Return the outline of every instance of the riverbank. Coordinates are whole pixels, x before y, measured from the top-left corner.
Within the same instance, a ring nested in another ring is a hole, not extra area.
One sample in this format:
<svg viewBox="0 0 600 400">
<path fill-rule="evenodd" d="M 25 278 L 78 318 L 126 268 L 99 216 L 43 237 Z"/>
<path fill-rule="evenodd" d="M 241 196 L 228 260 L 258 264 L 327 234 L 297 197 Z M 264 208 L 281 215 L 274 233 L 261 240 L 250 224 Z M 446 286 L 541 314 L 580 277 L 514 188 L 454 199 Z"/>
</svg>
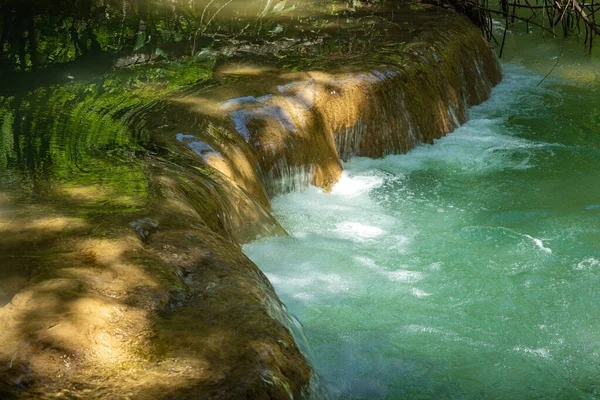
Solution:
<svg viewBox="0 0 600 400">
<path fill-rule="evenodd" d="M 106 109 L 97 107 L 98 118 L 86 122 L 84 131 L 76 113 L 62 116 L 71 136 L 27 136 L 38 121 L 9 108 L 3 115 L 4 132 L 17 133 L 18 147 L 3 135 L 3 148 L 16 148 L 22 153 L 5 155 L 0 232 L 6 305 L 1 308 L 0 353 L 2 368 L 1 393 L 7 397 L 146 398 L 307 398 L 317 396 L 310 365 L 293 341 L 290 320 L 266 276 L 240 251 L 241 244 L 258 237 L 287 234 L 270 213 L 270 197 L 313 184 L 329 190 L 342 174 L 341 161 L 357 155 L 373 157 L 406 152 L 420 143 L 430 143 L 467 121 L 468 107 L 484 101 L 501 76 L 497 60 L 476 28 L 454 12 L 430 6 L 417 10 L 407 6 L 401 12 L 371 16 L 374 51 L 357 47 L 347 55 L 339 49 L 313 57 L 310 64 L 293 65 L 307 55 L 283 52 L 278 55 L 291 61 L 288 66 L 255 57 L 235 57 L 217 66 L 210 80 L 153 104 L 149 113 L 142 113 L 133 106 L 113 115 L 111 121 L 126 119 L 133 124 L 113 126 L 110 137 L 94 148 L 97 132 L 107 132 Z M 20 98 L 26 103 L 45 108 L 50 88 Z M 47 124 L 57 124 L 52 111 L 44 113 Z M 40 150 L 56 148 L 50 157 L 40 158 Z M 152 96 L 154 83 L 136 95 Z M 55 168 L 62 163 L 73 165 L 65 169 Z"/>
</svg>

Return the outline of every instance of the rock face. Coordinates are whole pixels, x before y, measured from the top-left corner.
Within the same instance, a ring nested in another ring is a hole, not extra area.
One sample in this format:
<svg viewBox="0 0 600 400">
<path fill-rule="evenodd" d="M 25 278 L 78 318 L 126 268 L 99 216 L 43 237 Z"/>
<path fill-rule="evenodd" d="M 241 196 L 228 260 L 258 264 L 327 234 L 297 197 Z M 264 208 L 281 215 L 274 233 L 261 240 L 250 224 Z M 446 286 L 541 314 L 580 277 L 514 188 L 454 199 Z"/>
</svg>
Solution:
<svg viewBox="0 0 600 400">
<path fill-rule="evenodd" d="M 17 254 L 26 243 L 31 270 L 28 283 L 0 311 L 0 398 L 81 398 L 274 399 L 315 397 L 312 369 L 292 338 L 290 321 L 266 276 L 241 252 L 240 244 L 261 236 L 286 234 L 269 212 L 269 197 L 313 184 L 329 190 L 341 175 L 342 161 L 354 156 L 380 157 L 391 153 L 405 153 L 420 143 L 431 143 L 468 119 L 468 107 L 483 102 L 502 75 L 494 55 L 476 28 L 459 16 L 449 12 L 438 18 L 437 28 L 407 44 L 390 40 L 389 51 L 363 56 L 351 64 L 326 71 L 285 73 L 265 66 L 223 66 L 217 87 L 200 89 L 170 100 L 145 123 L 152 144 L 169 151 L 140 158 L 153 199 L 143 211 L 124 216 L 118 213 L 81 219 L 55 204 L 27 208 L 8 195 L 0 194 L 2 208 L 11 211 L 0 221 L 2 254 Z M 68 195 L 82 204 L 91 193 L 84 188 Z M 28 231 L 13 232 L 11 226 L 27 226 Z M 4 261 L 16 265 L 12 257 Z M 43 219 L 52 212 L 53 220 Z"/>
<path fill-rule="evenodd" d="M 407 44 L 390 43 L 390 48 L 398 51 L 360 57 L 355 66 L 349 65 L 332 72 L 314 71 L 299 73 L 278 73 L 253 65 L 236 68 L 223 68 L 221 75 L 253 77 L 250 81 L 244 80 L 225 91 L 221 88 L 204 90 L 174 100 L 154 124 L 155 140 L 167 146 L 175 133 L 171 127 L 193 133 L 191 137 L 214 151 L 199 154 L 204 162 L 227 176 L 268 209 L 268 197 L 303 188 L 311 184 L 329 190 L 339 177 L 342 169 L 341 162 L 354 156 L 375 157 L 405 153 L 420 143 L 430 143 L 450 132 L 468 119 L 468 108 L 486 100 L 491 90 L 501 79 L 501 71 L 495 56 L 476 28 L 460 16 L 448 12 L 438 27 Z M 259 72 L 268 77 L 258 79 Z M 189 149 L 194 150 L 193 143 L 188 143 Z"/>
</svg>

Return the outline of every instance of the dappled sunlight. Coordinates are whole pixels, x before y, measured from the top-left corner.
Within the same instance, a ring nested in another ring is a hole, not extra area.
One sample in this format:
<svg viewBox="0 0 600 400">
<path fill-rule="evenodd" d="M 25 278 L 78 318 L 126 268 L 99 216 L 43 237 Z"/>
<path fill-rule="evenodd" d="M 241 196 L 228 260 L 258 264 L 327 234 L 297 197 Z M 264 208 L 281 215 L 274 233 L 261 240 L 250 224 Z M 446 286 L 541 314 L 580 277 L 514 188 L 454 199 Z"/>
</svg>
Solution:
<svg viewBox="0 0 600 400">
<path fill-rule="evenodd" d="M 102 207 L 111 206 L 121 208 L 138 208 L 146 204 L 147 199 L 141 196 L 121 194 L 118 186 L 94 184 L 88 185 L 76 185 L 64 184 L 62 185 L 56 185 L 56 191 L 62 195 L 68 197 L 73 201 L 78 203 L 83 207 Z"/>
<path fill-rule="evenodd" d="M 147 312 L 133 308 L 109 297 L 96 295 L 81 280 L 60 278 L 47 280 L 33 286 L 19 293 L 9 305 L 0 310 L 3 321 L 2 327 L 0 353 L 10 352 L 13 362 L 4 373 L 12 376 L 16 368 L 25 368 L 26 376 L 22 382 L 26 385 L 34 383 L 36 379 L 54 376 L 87 380 L 104 371 L 111 371 L 114 375 L 124 368 L 128 369 L 142 360 L 135 346 L 143 345 L 144 335 L 148 335 L 150 327 L 147 318 Z"/>
<path fill-rule="evenodd" d="M 17 214 L 10 220 L 6 222 L 0 222 L 0 235 L 4 240 L 4 244 L 16 242 L 20 240 L 26 242 L 32 242 L 60 232 L 76 231 L 87 227 L 87 223 L 81 218 L 61 216 L 62 217 L 53 216 L 49 217 L 43 216 L 38 217 L 32 216 L 25 212 L 24 215 Z"/>
<path fill-rule="evenodd" d="M 118 216 L 103 217 L 78 225 L 76 230 L 67 229 L 76 218 L 39 217 L 25 213 L 33 222 L 26 228 L 31 232 L 48 232 L 54 235 L 52 247 L 31 251 L 36 261 L 30 281 L 0 309 L 0 359 L 9 360 L 0 367 L 3 380 L 34 392 L 43 387 L 46 391 L 61 390 L 62 382 L 81 382 L 83 387 L 70 387 L 66 393 L 75 397 L 84 396 L 90 386 L 103 381 L 103 388 L 98 393 L 107 397 L 130 392 L 150 397 L 187 390 L 210 392 L 221 387 L 239 387 L 243 391 L 260 383 L 261 372 L 249 373 L 259 355 L 248 343 L 248 337 L 259 335 L 266 339 L 257 341 L 264 363 L 279 363 L 285 372 L 275 374 L 276 379 L 296 393 L 290 374 L 284 365 L 291 360 L 307 374 L 309 370 L 295 348 L 280 350 L 276 338 L 284 334 L 290 344 L 293 340 L 265 310 L 280 304 L 263 298 L 274 295 L 267 281 L 234 244 L 207 230 L 199 230 L 200 215 L 192 211 L 187 198 L 178 194 L 181 188 L 179 179 L 166 176 L 158 180 L 167 199 L 155 206 L 170 208 L 168 222 L 146 214 L 145 219 L 154 218 L 160 228 L 144 240 Z M 233 313 L 249 314 L 254 322 L 240 331 L 242 316 L 223 319 L 217 316 Z M 232 213 L 249 214 L 240 203 L 241 209 Z M 241 306 L 254 303 L 255 312 Z M 90 194 L 88 190 L 77 190 L 77 194 Z M 52 213 L 51 209 L 42 209 L 41 213 Z M 247 363 L 238 363 L 241 356 Z"/>
<path fill-rule="evenodd" d="M 229 76 L 258 77 L 263 78 L 270 75 L 278 76 L 281 71 L 273 66 L 257 64 L 241 63 L 237 64 L 226 64 L 218 69 L 215 74 L 218 78 L 220 75 Z"/>
<path fill-rule="evenodd" d="M 21 207 L 15 212 L 16 204 L 9 201 L 3 203 L 3 209 L 13 209 L 10 223 L 2 226 L 0 232 L 2 252 L 0 258 L 3 267 L 0 273 L 0 356 L 12 362 L 2 366 L 2 375 L 25 388 L 53 377 L 93 382 L 94 376 L 128 370 L 148 358 L 139 351 L 149 342 L 151 335 L 150 311 L 156 306 L 151 296 L 164 290 L 165 281 L 143 262 L 148 259 L 134 230 L 128 227 L 116 228 L 120 223 L 111 225 L 106 219 L 93 221 L 71 216 L 57 217 L 58 192 L 74 201 L 95 198 L 97 191 L 79 187 L 72 193 L 58 191 L 53 193 L 53 205 Z M 19 248 L 27 249 L 27 253 L 15 258 Z M 109 239 L 100 238 L 107 235 L 122 237 Z"/>
<path fill-rule="evenodd" d="M 24 226 L 20 223 L 20 229 L 31 230 L 38 230 L 55 232 L 58 231 L 62 231 L 66 229 L 80 229 L 86 225 L 82 219 L 66 217 L 44 217 L 33 220 L 29 225 L 25 224 Z"/>
<path fill-rule="evenodd" d="M 95 239 L 82 240 L 74 252 L 67 256 L 73 267 L 67 267 L 62 270 L 64 274 L 84 282 L 97 291 L 113 298 L 126 299 L 137 290 L 160 290 L 160 282 L 150 274 L 148 269 L 141 265 L 131 262 L 133 257 L 126 254 L 136 251 L 143 251 L 138 238 L 132 235 L 130 237 L 117 240 Z"/>
<path fill-rule="evenodd" d="M 0 282 L 0 307 L 8 303 L 16 293 L 26 286 L 35 270 L 45 263 L 45 258 L 50 256 L 58 250 L 59 243 L 66 237 L 79 235 L 84 231 L 90 229 L 90 225 L 83 219 L 77 217 L 63 215 L 59 212 L 41 205 L 22 205 L 14 198 L 3 196 L 2 211 L 0 222 Z"/>
<path fill-rule="evenodd" d="M 196 96 L 189 96 L 187 97 L 174 98 L 170 99 L 171 102 L 180 104 L 186 107 L 191 111 L 205 115 L 209 117 L 218 117 L 222 116 L 220 109 L 220 105 L 218 100 L 212 99 L 208 97 Z"/>
<path fill-rule="evenodd" d="M 63 192 L 71 197 L 76 200 L 95 201 L 99 198 L 107 194 L 107 189 L 96 185 L 82 186 L 75 186 L 65 185 L 62 189 Z"/>
<path fill-rule="evenodd" d="M 596 69 L 595 65 L 587 65 L 583 68 L 579 67 L 575 69 L 567 69 L 561 70 L 557 73 L 562 78 L 566 80 L 571 81 L 573 84 L 585 86 L 597 86 L 600 82 L 600 75 Z"/>
<path fill-rule="evenodd" d="M 437 105 L 437 118 L 443 130 L 447 132 L 450 132 L 457 127 L 458 127 L 455 121 L 451 117 L 451 113 L 444 101 L 440 99 Z"/>
</svg>

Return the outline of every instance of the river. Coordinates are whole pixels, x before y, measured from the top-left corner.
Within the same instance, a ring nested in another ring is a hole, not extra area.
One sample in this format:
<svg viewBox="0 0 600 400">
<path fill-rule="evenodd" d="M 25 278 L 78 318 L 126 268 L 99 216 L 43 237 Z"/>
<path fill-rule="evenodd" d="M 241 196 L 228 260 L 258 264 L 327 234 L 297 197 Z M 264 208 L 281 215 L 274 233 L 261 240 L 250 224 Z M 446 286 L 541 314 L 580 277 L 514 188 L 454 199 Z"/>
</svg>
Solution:
<svg viewBox="0 0 600 400">
<path fill-rule="evenodd" d="M 309 343 L 308 356 L 332 398 L 349 399 L 518 399 L 552 398 L 591 399 L 600 396 L 600 211 L 600 101 L 595 59 L 585 56 L 580 44 L 569 43 L 563 48 L 560 40 L 543 43 L 538 35 L 515 34 L 508 37 L 503 81 L 495 88 L 489 101 L 470 110 L 470 121 L 433 145 L 423 145 L 407 154 L 376 159 L 354 158 L 344 165 L 345 174 L 330 194 L 311 186 L 308 190 L 280 196 L 273 201 L 275 213 L 291 236 L 262 239 L 245 246 L 245 253 L 265 272 L 293 316 L 300 320 Z M 564 51 L 553 74 L 539 84 Z"/>
<path fill-rule="evenodd" d="M 245 253 L 264 271 L 304 333 L 296 338 L 316 370 L 329 397 L 336 399 L 518 399 L 551 398 L 590 399 L 600 397 L 600 240 L 600 99 L 597 95 L 599 62 L 585 54 L 580 40 L 543 42 L 540 36 L 516 32 L 517 24 L 505 47 L 504 80 L 494 89 L 490 100 L 470 110 L 470 121 L 433 145 L 422 145 L 407 154 L 377 159 L 355 158 L 344 164 L 345 173 L 330 194 L 314 187 L 275 198 L 274 212 L 291 236 L 265 238 L 244 246 Z M 110 373 L 119 393 L 133 385 L 96 360 L 119 362 L 130 353 L 106 339 L 121 329 L 120 321 L 128 321 L 127 331 L 140 337 L 142 317 L 131 314 L 107 324 L 97 339 L 86 331 L 107 316 L 102 305 L 71 309 L 70 300 L 91 297 L 132 310 L 132 299 L 148 307 L 180 287 L 161 277 L 163 263 L 128 250 L 145 247 L 173 248 L 159 236 L 182 225 L 189 241 L 200 225 L 178 208 L 159 207 L 156 173 L 175 188 L 200 210 L 210 229 L 228 232 L 217 216 L 214 187 L 230 190 L 204 165 L 200 176 L 190 155 L 179 154 L 178 140 L 190 139 L 185 130 L 187 111 L 174 115 L 172 131 L 151 138 L 149 126 L 166 127 L 157 104 L 172 93 L 210 80 L 213 63 L 149 65 L 98 74 L 69 67 L 68 84 L 49 83 L 35 90 L 18 87 L 0 100 L 0 309 L 28 323 L 6 334 L 0 350 L 13 357 L 2 364 L 11 368 L 15 359 L 42 359 L 47 343 L 66 344 L 64 354 L 86 348 L 99 357 L 90 359 L 90 375 Z M 188 331 L 168 319 L 168 337 L 179 354 L 189 352 L 185 346 L 210 352 L 196 326 L 213 327 L 222 322 L 201 310 L 191 316 Z M 67 278 L 79 282 L 75 289 L 58 287 L 62 301 L 13 301 L 22 289 L 47 291 L 46 281 L 65 282 Z M 215 364 L 226 369 L 241 354 L 238 347 L 216 343 Z M 189 280 L 189 270 L 179 268 L 177 251 L 169 250 L 169 279 Z M 39 353 L 13 350 L 41 331 Z M 157 367 L 153 362 L 139 363 L 137 373 L 158 381 L 146 366 Z M 53 329 L 55 322 L 69 319 L 75 320 L 72 330 Z M 246 96 L 232 89 L 215 86 L 221 97 Z M 6 375 L 12 384 L 22 382 L 21 367 L 15 362 L 16 375 Z M 201 97 L 202 113 L 219 101 Z M 225 326 L 237 338 L 237 320 L 229 320 Z M 134 349 L 149 359 L 150 345 Z M 235 344 L 244 347 L 251 335 L 242 335 Z M 241 311 L 251 293 L 237 298 Z M 148 325 L 166 335 L 154 318 Z M 208 293 L 215 286 L 198 278 Z M 31 313 L 23 314 L 14 304 L 20 304 Z M 168 363 L 163 363 L 165 372 L 174 377 Z M 156 111 L 154 126 L 147 111 Z M 214 337 L 227 337 L 217 329 Z M 248 213 L 239 218 L 252 221 Z"/>
</svg>

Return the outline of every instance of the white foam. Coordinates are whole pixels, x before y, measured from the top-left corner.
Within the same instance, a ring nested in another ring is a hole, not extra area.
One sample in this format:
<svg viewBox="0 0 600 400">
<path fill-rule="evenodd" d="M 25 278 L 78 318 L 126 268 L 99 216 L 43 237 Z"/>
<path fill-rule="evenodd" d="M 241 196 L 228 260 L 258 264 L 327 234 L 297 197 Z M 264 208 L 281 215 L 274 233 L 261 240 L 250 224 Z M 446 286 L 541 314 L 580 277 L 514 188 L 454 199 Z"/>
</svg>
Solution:
<svg viewBox="0 0 600 400">
<path fill-rule="evenodd" d="M 361 195 L 372 190 L 373 189 L 382 185 L 384 181 L 381 177 L 373 176 L 352 176 L 347 172 L 345 170 L 339 180 L 332 190 L 332 194 L 337 195 L 351 197 Z"/>
<path fill-rule="evenodd" d="M 326 288 L 333 293 L 345 292 L 350 290 L 350 284 L 345 278 L 338 274 L 332 273 L 328 274 L 318 275 L 318 280 L 325 284 Z"/>
<path fill-rule="evenodd" d="M 424 274 L 417 271 L 413 271 L 406 269 L 389 270 L 383 267 L 378 265 L 373 259 L 367 257 L 361 256 L 355 256 L 354 259 L 364 266 L 374 271 L 379 275 L 384 277 L 392 282 L 413 283 L 421 280 L 424 278 Z"/>
<path fill-rule="evenodd" d="M 405 328 L 408 332 L 419 333 L 423 333 L 444 334 L 446 333 L 437 328 L 415 324 L 412 324 L 405 327 Z"/>
<path fill-rule="evenodd" d="M 489 119 L 473 119 L 457 129 L 451 134 L 435 141 L 435 145 L 419 145 L 407 155 L 393 155 L 380 159 L 354 158 L 344 164 L 345 169 L 356 173 L 362 171 L 369 171 L 375 168 L 386 170 L 398 176 L 411 172 L 430 168 L 433 165 L 445 166 L 460 171 L 479 173 L 488 173 L 495 170 L 523 170 L 533 167 L 531 153 L 540 147 L 548 147 L 548 144 L 538 144 L 525 139 L 506 135 L 502 132 L 503 118 Z"/>
<path fill-rule="evenodd" d="M 310 276 L 304 276 L 291 278 L 287 277 L 287 284 L 291 286 L 295 286 L 297 288 L 305 287 L 313 285 L 316 281 L 320 280 L 324 280 L 317 276 L 312 276 L 308 275 Z"/>
<path fill-rule="evenodd" d="M 281 282 L 282 284 L 282 279 L 278 276 L 274 274 L 270 273 L 265 273 L 265 275 L 273 285 L 279 285 Z"/>
<path fill-rule="evenodd" d="M 313 294 L 305 292 L 299 292 L 295 294 L 294 293 L 293 297 L 301 301 L 306 302 L 312 302 L 315 300 L 315 296 Z"/>
<path fill-rule="evenodd" d="M 422 298 L 426 297 L 431 296 L 431 293 L 426 292 L 417 288 L 413 287 L 411 290 L 412 295 L 418 298 Z"/>
<path fill-rule="evenodd" d="M 600 261 L 592 257 L 589 257 L 584 259 L 575 265 L 573 269 L 581 271 L 586 270 L 592 270 L 595 268 L 600 266 Z"/>
<path fill-rule="evenodd" d="M 548 254 L 552 254 L 552 250 L 549 248 L 544 246 L 542 240 L 531 236 L 526 234 L 523 234 L 523 236 L 528 238 L 533 241 L 538 248 Z"/>
<path fill-rule="evenodd" d="M 379 268 L 373 259 L 369 258 L 365 256 L 355 256 L 354 259 L 360 263 L 372 269 L 379 269 Z"/>
<path fill-rule="evenodd" d="M 386 233 L 379 227 L 367 225 L 357 222 L 344 222 L 336 224 L 336 231 L 344 236 L 349 237 L 355 239 L 365 239 L 376 238 L 381 236 Z"/>
<path fill-rule="evenodd" d="M 381 274 L 391 281 L 396 282 L 409 283 L 413 283 L 422 280 L 424 276 L 421 272 L 416 271 L 404 270 L 398 270 L 396 271 L 389 271 L 381 272 Z"/>
<path fill-rule="evenodd" d="M 522 346 L 516 346 L 512 348 L 515 351 L 537 356 L 542 358 L 547 359 L 551 358 L 551 354 L 548 348 L 533 348 Z"/>
</svg>

